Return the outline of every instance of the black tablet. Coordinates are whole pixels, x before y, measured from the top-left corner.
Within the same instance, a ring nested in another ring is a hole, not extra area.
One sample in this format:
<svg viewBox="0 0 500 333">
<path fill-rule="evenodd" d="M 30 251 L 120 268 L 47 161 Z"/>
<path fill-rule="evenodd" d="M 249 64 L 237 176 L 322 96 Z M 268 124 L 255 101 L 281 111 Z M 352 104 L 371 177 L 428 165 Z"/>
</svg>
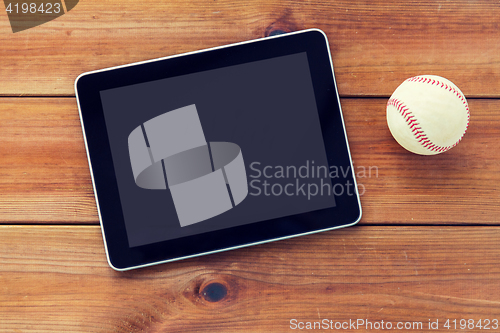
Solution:
<svg viewBox="0 0 500 333">
<path fill-rule="evenodd" d="M 108 262 L 115 270 L 125 270 L 353 225 L 361 219 L 361 207 L 351 160 L 326 36 L 321 30 L 312 29 L 85 73 L 76 78 L 75 88 Z"/>
</svg>

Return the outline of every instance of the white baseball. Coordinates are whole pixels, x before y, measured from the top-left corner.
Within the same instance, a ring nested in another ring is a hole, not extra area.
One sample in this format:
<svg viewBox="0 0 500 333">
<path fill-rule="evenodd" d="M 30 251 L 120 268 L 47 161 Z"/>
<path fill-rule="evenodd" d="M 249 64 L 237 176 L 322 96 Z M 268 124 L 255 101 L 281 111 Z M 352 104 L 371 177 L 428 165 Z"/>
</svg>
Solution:
<svg viewBox="0 0 500 333">
<path fill-rule="evenodd" d="M 429 155 L 439 154 L 450 149 L 458 144 L 467 130 L 470 117 L 469 107 L 465 97 L 458 87 L 448 80 L 442 77 L 431 75 L 422 75 L 407 79 L 395 90 L 387 104 L 387 122 L 392 135 L 398 143 L 406 149 L 416 154 Z"/>
</svg>

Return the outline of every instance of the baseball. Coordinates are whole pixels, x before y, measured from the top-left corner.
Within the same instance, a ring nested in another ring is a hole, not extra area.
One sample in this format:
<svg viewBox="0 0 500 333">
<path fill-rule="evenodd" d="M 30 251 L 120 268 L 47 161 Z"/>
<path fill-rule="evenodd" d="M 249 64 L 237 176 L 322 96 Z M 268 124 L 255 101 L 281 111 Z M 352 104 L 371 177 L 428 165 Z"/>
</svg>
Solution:
<svg viewBox="0 0 500 333">
<path fill-rule="evenodd" d="M 407 79 L 394 91 L 387 104 L 387 122 L 391 133 L 397 142 L 406 149 L 414 153 L 424 155 L 435 155 L 449 150 L 458 144 L 467 130 L 470 117 L 469 107 L 464 95 L 457 86 L 445 78 L 432 75 L 422 75 Z"/>
</svg>

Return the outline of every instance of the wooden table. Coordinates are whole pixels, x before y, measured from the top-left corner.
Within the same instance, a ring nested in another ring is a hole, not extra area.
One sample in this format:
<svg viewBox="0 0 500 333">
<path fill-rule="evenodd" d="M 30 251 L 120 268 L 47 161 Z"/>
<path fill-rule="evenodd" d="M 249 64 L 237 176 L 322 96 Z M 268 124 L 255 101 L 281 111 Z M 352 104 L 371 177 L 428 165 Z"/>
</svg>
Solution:
<svg viewBox="0 0 500 333">
<path fill-rule="evenodd" d="M 335 326 L 364 321 L 357 331 L 378 331 L 390 324 L 417 325 L 406 331 L 429 331 L 429 322 L 438 322 L 439 331 L 483 331 L 488 319 L 490 331 L 495 331 L 493 319 L 500 320 L 500 195 L 500 1 L 410 1 L 392 0 L 360 1 L 269 1 L 193 0 L 111 1 L 83 0 L 63 17 L 28 30 L 12 34 L 4 7 L 0 5 L 0 332 L 287 332 L 318 323 Z M 363 218 L 357 226 L 128 272 L 116 272 L 107 266 L 73 88 L 74 79 L 82 72 L 262 37 L 281 31 L 287 32 L 314 27 L 324 30 L 329 37 L 335 71 L 358 180 L 364 190 L 362 198 Z M 459 86 L 468 99 L 471 111 L 470 127 L 460 145 L 439 156 L 418 156 L 407 152 L 393 140 L 385 122 L 385 105 L 389 96 L 404 79 L 421 73 L 444 76 Z M 472 320 L 474 328 L 460 329 L 460 319 Z"/>
</svg>

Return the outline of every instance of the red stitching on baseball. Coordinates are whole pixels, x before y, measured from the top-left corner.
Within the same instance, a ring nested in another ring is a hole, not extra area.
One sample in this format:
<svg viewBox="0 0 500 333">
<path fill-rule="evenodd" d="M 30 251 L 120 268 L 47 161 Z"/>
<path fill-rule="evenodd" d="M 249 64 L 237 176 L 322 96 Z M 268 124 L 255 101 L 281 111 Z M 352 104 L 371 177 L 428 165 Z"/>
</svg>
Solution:
<svg viewBox="0 0 500 333">
<path fill-rule="evenodd" d="M 467 114 L 467 122 L 465 131 L 455 144 L 449 147 L 444 147 L 450 149 L 455 146 L 460 142 L 468 128 L 470 120 L 470 111 L 466 100 L 464 95 L 459 91 L 451 86 L 449 86 L 445 83 L 438 80 L 427 78 L 420 76 L 416 76 L 405 80 L 411 82 L 428 83 L 439 86 L 449 91 L 454 93 L 462 102 L 466 110 Z"/>
<path fill-rule="evenodd" d="M 395 107 L 398 111 L 404 118 L 409 126 L 416 140 L 420 143 L 426 148 L 432 151 L 445 151 L 452 148 L 454 146 L 442 147 L 433 144 L 421 128 L 415 117 L 408 108 L 403 102 L 397 99 L 391 98 L 386 105 Z M 459 143 L 457 142 L 455 145 Z"/>
</svg>

